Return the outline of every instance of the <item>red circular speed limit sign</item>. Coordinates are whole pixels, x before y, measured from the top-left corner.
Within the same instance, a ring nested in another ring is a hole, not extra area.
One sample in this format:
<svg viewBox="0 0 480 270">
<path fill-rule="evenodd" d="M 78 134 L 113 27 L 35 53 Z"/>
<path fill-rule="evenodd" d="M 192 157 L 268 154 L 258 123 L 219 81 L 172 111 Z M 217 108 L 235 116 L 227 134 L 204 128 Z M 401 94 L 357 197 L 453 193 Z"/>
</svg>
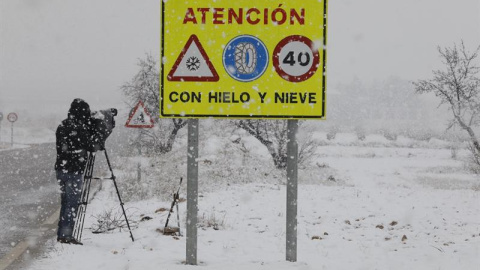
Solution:
<svg viewBox="0 0 480 270">
<path fill-rule="evenodd" d="M 12 123 L 18 120 L 18 115 L 15 113 L 9 113 L 7 117 L 8 121 L 12 122 Z"/>
<path fill-rule="evenodd" d="M 312 40 L 304 36 L 296 35 L 289 36 L 280 41 L 274 50 L 273 55 L 273 65 L 277 73 L 284 79 L 291 82 L 300 82 L 305 81 L 314 75 L 319 65 L 319 53 Z"/>
</svg>

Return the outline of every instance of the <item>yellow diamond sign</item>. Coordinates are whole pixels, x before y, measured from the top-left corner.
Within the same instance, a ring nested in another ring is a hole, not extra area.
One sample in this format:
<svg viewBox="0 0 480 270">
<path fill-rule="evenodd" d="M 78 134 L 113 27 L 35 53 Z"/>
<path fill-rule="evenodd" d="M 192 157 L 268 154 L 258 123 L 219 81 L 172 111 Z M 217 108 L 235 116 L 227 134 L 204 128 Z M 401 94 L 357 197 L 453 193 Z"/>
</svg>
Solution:
<svg viewBox="0 0 480 270">
<path fill-rule="evenodd" d="M 175 117 L 198 118 L 212 117 L 221 118 L 268 118 L 325 119 L 327 0 L 294 0 L 280 1 L 262 0 L 258 1 L 244 0 L 163 0 L 162 5 L 162 37 L 161 48 L 162 64 L 161 68 L 160 113 L 161 117 Z"/>
</svg>

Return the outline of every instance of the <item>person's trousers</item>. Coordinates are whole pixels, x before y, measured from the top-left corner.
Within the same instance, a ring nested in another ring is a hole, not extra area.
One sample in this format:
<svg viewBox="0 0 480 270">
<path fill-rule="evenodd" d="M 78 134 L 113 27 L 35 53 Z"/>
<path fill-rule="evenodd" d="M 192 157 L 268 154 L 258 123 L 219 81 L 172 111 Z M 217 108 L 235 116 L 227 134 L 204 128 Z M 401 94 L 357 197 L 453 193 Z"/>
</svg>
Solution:
<svg viewBox="0 0 480 270">
<path fill-rule="evenodd" d="M 82 186 L 83 182 L 83 174 L 74 174 L 66 173 L 61 171 L 57 171 L 57 179 L 60 185 L 61 195 L 61 204 L 60 215 L 58 225 L 57 238 L 73 239 L 73 236 L 72 236 L 75 223 L 76 215 L 79 203 L 80 203 Z"/>
</svg>

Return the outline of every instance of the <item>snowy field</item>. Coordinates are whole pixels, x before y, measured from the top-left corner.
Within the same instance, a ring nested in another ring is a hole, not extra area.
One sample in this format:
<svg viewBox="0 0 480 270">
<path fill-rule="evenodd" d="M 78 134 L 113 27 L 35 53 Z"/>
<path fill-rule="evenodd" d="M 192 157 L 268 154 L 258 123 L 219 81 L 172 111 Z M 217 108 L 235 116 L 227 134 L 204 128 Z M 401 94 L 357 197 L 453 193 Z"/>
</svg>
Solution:
<svg viewBox="0 0 480 270">
<path fill-rule="evenodd" d="M 26 127 L 22 127 L 14 126 L 13 133 L 14 137 L 13 138 L 13 148 L 25 148 L 32 144 L 44 143 L 49 142 L 55 142 L 55 131 L 47 128 L 42 128 L 40 127 L 36 128 Z M 11 130 L 10 123 L 6 124 L 3 120 L 2 125 L 0 132 L 0 151 L 10 149 L 12 148 L 11 141 L 11 137 L 12 135 Z"/>
<path fill-rule="evenodd" d="M 447 142 L 434 139 L 420 142 L 401 137 L 392 143 L 376 135 L 368 135 L 365 141 L 359 142 L 350 134 L 339 134 L 336 139 L 317 149 L 317 155 L 299 170 L 298 237 L 298 263 L 285 262 L 285 218 L 286 192 L 283 178 L 273 173 L 246 183 L 229 179 L 219 185 L 210 185 L 212 181 L 208 176 L 208 166 L 215 166 L 219 139 L 212 137 L 205 143 L 204 154 L 210 162 L 202 162 L 200 168 L 199 228 L 198 233 L 198 260 L 200 269 L 411 269 L 478 269 L 480 262 L 480 178 L 465 168 L 466 150 L 459 149 L 454 155 Z M 57 244 L 53 238 L 47 245 L 48 251 L 32 265 L 31 269 L 193 269 L 185 264 L 185 237 L 164 236 L 157 230 L 163 227 L 168 211 L 157 211 L 170 206 L 169 200 L 149 199 L 126 202 L 126 207 L 134 227 L 135 243 L 130 240 L 128 230 L 114 231 L 104 234 L 93 234 L 90 229 L 104 212 L 119 207 L 113 187 L 107 182 L 87 210 L 87 217 L 82 246 Z M 181 228 L 185 229 L 186 203 L 180 205 Z M 263 148 L 251 142 L 250 147 L 261 152 Z M 180 197 L 185 196 L 187 186 L 183 183 Z M 317 133 L 317 139 L 324 141 L 325 134 Z M 176 224 L 175 214 L 170 221 Z"/>
</svg>

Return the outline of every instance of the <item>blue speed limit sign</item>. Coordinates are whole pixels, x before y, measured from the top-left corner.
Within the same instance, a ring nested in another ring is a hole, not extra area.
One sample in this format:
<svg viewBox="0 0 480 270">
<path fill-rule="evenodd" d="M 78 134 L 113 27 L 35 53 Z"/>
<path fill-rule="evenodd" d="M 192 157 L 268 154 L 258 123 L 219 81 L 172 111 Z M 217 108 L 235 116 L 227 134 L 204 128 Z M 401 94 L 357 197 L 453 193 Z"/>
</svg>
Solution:
<svg viewBox="0 0 480 270">
<path fill-rule="evenodd" d="M 253 36 L 247 35 L 242 35 L 236 37 L 229 42 L 226 46 L 223 53 L 223 64 L 226 71 L 230 76 L 236 80 L 243 82 L 248 82 L 253 81 L 261 77 L 267 68 L 269 62 L 268 51 L 264 43 L 259 39 Z"/>
</svg>

